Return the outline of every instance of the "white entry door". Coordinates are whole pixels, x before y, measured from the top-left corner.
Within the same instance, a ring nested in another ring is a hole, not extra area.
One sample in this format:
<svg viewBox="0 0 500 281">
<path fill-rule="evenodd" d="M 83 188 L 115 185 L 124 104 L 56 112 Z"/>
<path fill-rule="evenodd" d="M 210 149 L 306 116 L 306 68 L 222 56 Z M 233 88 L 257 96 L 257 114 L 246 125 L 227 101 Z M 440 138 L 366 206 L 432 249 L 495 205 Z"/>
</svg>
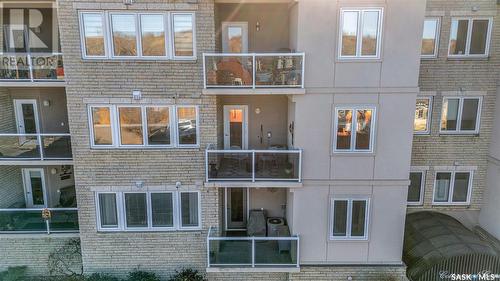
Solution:
<svg viewBox="0 0 500 281">
<path fill-rule="evenodd" d="M 23 177 L 23 181 L 25 193 L 26 207 L 29 208 L 42 208 L 47 206 L 47 201 L 45 184 L 44 171 L 42 168 L 23 168 L 22 171 Z"/>
<path fill-rule="evenodd" d="M 15 114 L 17 129 L 18 134 L 35 134 L 39 132 L 39 124 L 36 100 L 32 99 L 14 99 L 15 110 Z"/>
<path fill-rule="evenodd" d="M 223 53 L 248 53 L 248 22 L 222 22 L 222 33 Z"/>
<path fill-rule="evenodd" d="M 226 214 L 225 212 L 226 220 L 226 230 L 231 231 L 242 230 L 246 230 L 247 226 L 248 206 L 248 198 L 249 200 L 248 192 L 248 188 L 225 188 L 225 200 Z"/>
<path fill-rule="evenodd" d="M 236 150 L 244 150 L 248 149 L 248 106 L 244 105 L 224 105 L 224 149 L 229 150 L 229 149 Z"/>
</svg>

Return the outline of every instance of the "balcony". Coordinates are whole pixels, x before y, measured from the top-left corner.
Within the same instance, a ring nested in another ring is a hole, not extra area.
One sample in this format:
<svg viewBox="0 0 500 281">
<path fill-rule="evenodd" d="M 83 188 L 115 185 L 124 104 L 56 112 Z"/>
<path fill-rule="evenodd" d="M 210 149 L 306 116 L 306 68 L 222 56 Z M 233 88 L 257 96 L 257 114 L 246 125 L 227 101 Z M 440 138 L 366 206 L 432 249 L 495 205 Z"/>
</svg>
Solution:
<svg viewBox="0 0 500 281">
<path fill-rule="evenodd" d="M 71 141 L 70 134 L 10 134 L 0 133 L 0 161 L 19 160 L 36 160 L 40 161 L 61 160 L 71 160 L 72 158 Z"/>
<path fill-rule="evenodd" d="M 242 54 L 230 53 L 224 53 L 222 54 L 203 54 L 204 72 L 204 80 L 205 94 L 236 94 L 240 93 L 269 94 L 304 94 L 304 53 L 246 53 Z M 237 89 L 241 91 L 235 91 Z"/>
<path fill-rule="evenodd" d="M 0 233 L 45 233 L 49 234 L 54 233 L 74 233 L 79 231 L 78 216 L 78 208 L 47 208 L 50 212 L 50 219 L 45 219 L 41 216 L 45 209 L 43 208 L 28 208 L 26 209 L 0 209 Z"/>
<path fill-rule="evenodd" d="M 223 237 L 218 235 L 216 230 L 211 227 L 207 237 L 207 245 L 208 249 L 207 256 L 207 272 L 216 272 L 221 270 L 246 271 L 250 269 L 258 271 L 291 272 L 295 272 L 299 271 L 299 248 L 300 240 L 299 236 L 261 237 Z"/>
<path fill-rule="evenodd" d="M 0 56 L 0 82 L 4 84 L 15 86 L 20 83 L 24 82 L 31 83 L 41 82 L 45 83 L 50 82 L 54 82 L 59 83 L 64 81 L 64 67 L 61 53 L 2 53 Z M 58 85 L 56 84 L 52 83 L 49 85 Z"/>
</svg>

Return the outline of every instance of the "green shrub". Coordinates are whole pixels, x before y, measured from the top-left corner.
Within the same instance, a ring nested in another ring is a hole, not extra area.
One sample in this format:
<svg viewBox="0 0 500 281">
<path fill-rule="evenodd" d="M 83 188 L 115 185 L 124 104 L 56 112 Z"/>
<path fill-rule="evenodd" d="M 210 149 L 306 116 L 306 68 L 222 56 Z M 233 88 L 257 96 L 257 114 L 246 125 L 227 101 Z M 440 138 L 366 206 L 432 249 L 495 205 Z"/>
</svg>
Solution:
<svg viewBox="0 0 500 281">
<path fill-rule="evenodd" d="M 20 281 L 25 280 L 27 267 L 25 266 L 19 266 L 15 267 L 8 267 L 7 271 L 0 272 L 0 280 L 3 281 Z"/>
<path fill-rule="evenodd" d="M 128 275 L 128 281 L 160 281 L 160 278 L 154 273 L 136 270 L 137 271 L 130 272 Z"/>
<path fill-rule="evenodd" d="M 95 273 L 85 278 L 85 281 L 120 281 L 120 279 L 109 275 L 107 274 L 99 273 Z"/>
<path fill-rule="evenodd" d="M 176 270 L 176 274 L 172 276 L 169 280 L 170 281 L 206 281 L 205 277 L 196 270 L 190 269 L 182 269 L 180 272 Z"/>
</svg>

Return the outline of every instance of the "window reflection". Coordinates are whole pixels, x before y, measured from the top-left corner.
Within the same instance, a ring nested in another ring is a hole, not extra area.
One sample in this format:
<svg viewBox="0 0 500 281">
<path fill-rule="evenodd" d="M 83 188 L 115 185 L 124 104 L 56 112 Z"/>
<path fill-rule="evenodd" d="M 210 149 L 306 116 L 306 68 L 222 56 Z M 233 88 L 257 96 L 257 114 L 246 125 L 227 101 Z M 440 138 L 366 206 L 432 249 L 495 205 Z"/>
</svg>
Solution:
<svg viewBox="0 0 500 281">
<path fill-rule="evenodd" d="M 424 133 L 429 131 L 429 116 L 430 102 L 430 98 L 425 98 L 421 99 L 417 99 L 416 104 L 415 114 L 414 125 L 414 132 L 419 133 Z"/>
<path fill-rule="evenodd" d="M 135 15 L 130 14 L 128 15 L 111 15 L 112 23 L 112 27 L 113 47 L 115 56 L 137 56 L 136 27 L 136 19 Z"/>
<path fill-rule="evenodd" d="M 105 56 L 105 51 L 104 36 L 103 25 L 102 14 L 94 14 L 86 13 L 82 15 L 85 41 L 85 51 L 87 56 Z"/>
<path fill-rule="evenodd" d="M 196 107 L 178 107 L 177 110 L 178 129 L 179 137 L 179 145 L 193 145 L 197 144 L 197 128 L 196 111 Z"/>
<path fill-rule="evenodd" d="M 177 14 L 173 16 L 174 41 L 175 56 L 194 56 L 193 45 L 193 22 L 192 15 L 183 15 Z"/>
<path fill-rule="evenodd" d="M 338 117 L 337 140 L 337 150 L 349 150 L 351 147 L 352 122 L 352 110 L 338 110 Z"/>
<path fill-rule="evenodd" d="M 436 49 L 435 51 L 436 45 L 437 36 L 438 20 L 436 19 L 427 19 L 424 21 L 424 25 L 422 43 L 421 54 L 425 56 L 432 56 L 436 54 Z"/>
<path fill-rule="evenodd" d="M 343 56 L 356 56 L 357 42 L 358 18 L 359 12 L 355 12 L 351 11 L 347 12 L 347 11 L 343 13 L 342 39 L 342 50 L 341 52 Z"/>
<path fill-rule="evenodd" d="M 141 145 L 143 144 L 141 107 L 120 107 L 119 111 L 120 131 L 121 145 Z"/>
<path fill-rule="evenodd" d="M 142 56 L 165 56 L 165 40 L 164 19 L 163 15 L 141 15 L 141 29 L 142 51 Z"/>
<path fill-rule="evenodd" d="M 362 41 L 362 48 L 361 55 L 374 56 L 377 54 L 377 38 L 379 22 L 378 23 L 379 17 L 379 11 L 367 11 L 363 13 Z"/>
<path fill-rule="evenodd" d="M 111 116 L 110 107 L 93 107 L 92 110 L 93 134 L 94 140 L 93 140 L 95 145 L 112 145 L 112 139 Z"/>
</svg>

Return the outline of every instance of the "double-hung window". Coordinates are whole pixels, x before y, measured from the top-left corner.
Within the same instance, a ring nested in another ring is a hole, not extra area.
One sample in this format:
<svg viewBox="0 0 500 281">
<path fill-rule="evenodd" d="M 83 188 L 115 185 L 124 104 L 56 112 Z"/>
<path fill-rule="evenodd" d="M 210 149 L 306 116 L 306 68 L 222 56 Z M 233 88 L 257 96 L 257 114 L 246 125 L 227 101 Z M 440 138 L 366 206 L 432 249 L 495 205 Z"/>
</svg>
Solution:
<svg viewBox="0 0 500 281">
<path fill-rule="evenodd" d="M 344 240 L 348 239 L 357 240 L 366 240 L 368 237 L 369 198 L 331 198 L 331 213 L 330 240 Z"/>
<path fill-rule="evenodd" d="M 96 208 L 98 216 L 98 229 L 101 231 L 159 231 L 200 229 L 200 193 L 196 191 L 152 191 L 150 192 L 100 192 L 96 193 Z"/>
<path fill-rule="evenodd" d="M 489 49 L 492 25 L 492 18 L 453 18 L 451 25 L 449 47 L 449 57 L 487 57 L 489 53 Z"/>
<path fill-rule="evenodd" d="M 194 13 L 186 12 L 145 13 L 133 12 L 98 12 L 82 11 L 80 15 L 82 53 L 84 58 L 141 59 L 194 59 L 196 55 L 195 48 L 195 18 Z"/>
<path fill-rule="evenodd" d="M 335 118 L 334 122 L 335 126 L 334 143 L 334 152 L 372 152 L 373 150 L 375 117 L 375 107 L 355 106 L 350 106 L 348 107 L 337 107 L 335 110 Z"/>
<path fill-rule="evenodd" d="M 430 134 L 430 129 L 432 109 L 432 97 L 418 97 L 416 101 L 415 115 L 414 122 L 414 134 Z"/>
<path fill-rule="evenodd" d="M 173 106 L 161 105 L 147 106 L 125 105 L 91 105 L 89 108 L 89 114 L 91 134 L 91 146 L 95 148 L 120 147 L 197 147 L 199 142 L 198 113 L 198 107 L 190 105 L 183 106 L 181 105 Z"/>
<path fill-rule="evenodd" d="M 460 205 L 465 205 L 469 204 L 471 194 L 473 173 L 469 171 L 451 171 L 447 172 L 436 172 L 436 176 L 434 185 L 433 202 L 434 205 L 451 205 L 456 204 Z"/>
<path fill-rule="evenodd" d="M 407 202 L 408 205 L 421 205 L 423 202 L 423 197 L 425 182 L 425 175 L 424 171 L 417 171 L 413 172 L 410 172 L 410 183 L 408 191 Z"/>
<path fill-rule="evenodd" d="M 382 11 L 381 7 L 376 9 L 341 9 L 340 22 L 340 31 L 339 58 L 379 58 L 380 54 Z"/>
<path fill-rule="evenodd" d="M 445 97 L 443 100 L 440 133 L 461 134 L 475 134 L 479 133 L 480 118 L 482 99 L 479 97 Z"/>
<path fill-rule="evenodd" d="M 421 56 L 424 58 L 433 58 L 437 57 L 439 44 L 440 26 L 440 18 L 427 18 L 424 20 L 423 35 L 422 39 Z"/>
</svg>

